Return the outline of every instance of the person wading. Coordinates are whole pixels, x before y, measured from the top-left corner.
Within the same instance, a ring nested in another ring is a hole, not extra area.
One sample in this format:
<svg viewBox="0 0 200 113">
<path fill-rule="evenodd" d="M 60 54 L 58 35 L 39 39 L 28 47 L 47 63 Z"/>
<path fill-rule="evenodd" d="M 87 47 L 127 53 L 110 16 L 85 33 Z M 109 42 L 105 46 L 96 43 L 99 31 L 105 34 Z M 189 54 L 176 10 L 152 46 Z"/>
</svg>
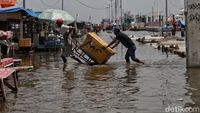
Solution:
<svg viewBox="0 0 200 113">
<path fill-rule="evenodd" d="M 59 32 L 63 34 L 63 38 L 64 42 L 63 49 L 61 56 L 62 59 L 65 64 L 67 61 L 66 57 L 70 57 L 80 63 L 82 63 L 82 62 L 79 58 L 75 57 L 72 51 L 72 45 L 73 47 L 72 42 L 72 40 L 74 40 L 72 37 L 73 34 L 73 38 L 76 34 L 75 32 L 75 28 L 71 26 L 68 26 L 63 24 L 63 20 L 61 19 L 57 19 L 56 22 L 57 27 Z"/>
<path fill-rule="evenodd" d="M 112 49 L 116 47 L 120 42 L 127 48 L 127 51 L 125 55 L 125 59 L 127 63 L 130 63 L 130 56 L 132 60 L 138 63 L 140 63 L 144 64 L 144 62 L 143 62 L 137 58 L 135 56 L 136 47 L 133 41 L 125 34 L 120 31 L 120 29 L 116 28 L 114 28 L 114 33 L 116 37 L 115 37 L 111 43 L 110 41 L 110 45 L 109 43 L 105 48 L 111 47 Z"/>
<path fill-rule="evenodd" d="M 69 57 L 72 53 L 72 46 L 70 42 L 70 39 L 68 39 L 72 37 L 70 35 L 74 28 L 72 26 L 68 26 L 63 24 L 63 19 L 57 19 L 56 22 L 57 28 L 58 26 L 58 31 L 63 34 L 63 38 L 64 42 L 63 50 L 61 56 L 62 59 L 65 64 L 67 61 L 66 57 Z"/>
</svg>

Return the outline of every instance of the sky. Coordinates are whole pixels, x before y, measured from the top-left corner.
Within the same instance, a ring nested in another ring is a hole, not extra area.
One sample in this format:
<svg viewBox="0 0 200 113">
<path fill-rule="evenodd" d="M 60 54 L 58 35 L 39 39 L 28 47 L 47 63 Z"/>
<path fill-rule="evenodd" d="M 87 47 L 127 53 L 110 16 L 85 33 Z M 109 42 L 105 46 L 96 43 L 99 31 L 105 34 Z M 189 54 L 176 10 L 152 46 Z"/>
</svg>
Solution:
<svg viewBox="0 0 200 113">
<path fill-rule="evenodd" d="M 89 18 L 91 18 L 91 21 L 96 23 L 100 23 L 103 18 L 107 18 L 109 17 L 108 8 L 105 7 L 108 7 L 110 3 L 111 5 L 111 0 L 64 0 L 64 10 L 66 11 L 74 17 L 81 21 L 89 21 Z M 135 14 L 150 15 L 152 12 L 152 8 L 154 12 L 165 12 L 165 0 L 122 0 L 122 4 L 123 12 L 131 11 L 131 14 Z M 33 9 L 35 11 L 42 11 L 46 9 L 61 9 L 62 5 L 62 0 L 26 0 L 26 8 L 31 9 Z M 173 13 L 174 14 L 178 13 L 181 8 L 183 8 L 184 4 L 183 1 L 185 0 L 168 0 L 168 4 L 169 14 Z M 16 0 L 18 1 L 17 6 L 23 6 L 23 0 Z M 117 14 L 120 15 L 120 14 L 121 13 Z"/>
</svg>

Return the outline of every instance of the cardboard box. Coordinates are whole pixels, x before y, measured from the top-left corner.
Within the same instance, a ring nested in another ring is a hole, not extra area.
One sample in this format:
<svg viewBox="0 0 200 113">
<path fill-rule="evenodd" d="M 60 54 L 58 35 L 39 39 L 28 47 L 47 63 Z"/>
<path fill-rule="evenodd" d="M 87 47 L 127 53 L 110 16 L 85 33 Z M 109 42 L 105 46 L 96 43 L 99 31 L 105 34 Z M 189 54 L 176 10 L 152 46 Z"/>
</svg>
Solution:
<svg viewBox="0 0 200 113">
<path fill-rule="evenodd" d="M 93 32 L 91 32 L 87 34 L 87 36 L 81 45 L 81 49 L 96 63 L 98 64 L 102 64 L 106 63 L 111 56 L 115 54 L 115 51 L 114 50 L 110 48 L 105 49 L 102 47 L 106 47 L 108 44 L 100 37 L 95 33 Z"/>
<path fill-rule="evenodd" d="M 32 45 L 31 38 L 22 38 L 24 39 L 19 39 L 19 47 L 31 47 Z"/>
</svg>

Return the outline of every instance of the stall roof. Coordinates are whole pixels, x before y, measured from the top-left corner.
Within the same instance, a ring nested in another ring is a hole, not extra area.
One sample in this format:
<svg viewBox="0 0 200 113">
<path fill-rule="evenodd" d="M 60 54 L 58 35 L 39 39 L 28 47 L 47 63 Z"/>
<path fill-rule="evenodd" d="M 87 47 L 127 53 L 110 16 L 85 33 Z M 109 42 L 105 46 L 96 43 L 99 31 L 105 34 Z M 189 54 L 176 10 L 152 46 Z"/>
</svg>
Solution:
<svg viewBox="0 0 200 113">
<path fill-rule="evenodd" d="M 16 8 L 6 9 L 0 10 L 0 14 L 3 13 L 14 13 L 20 11 L 22 11 L 33 17 L 37 17 L 37 15 L 34 11 L 27 9 L 22 8 L 18 7 L 20 8 Z"/>
</svg>

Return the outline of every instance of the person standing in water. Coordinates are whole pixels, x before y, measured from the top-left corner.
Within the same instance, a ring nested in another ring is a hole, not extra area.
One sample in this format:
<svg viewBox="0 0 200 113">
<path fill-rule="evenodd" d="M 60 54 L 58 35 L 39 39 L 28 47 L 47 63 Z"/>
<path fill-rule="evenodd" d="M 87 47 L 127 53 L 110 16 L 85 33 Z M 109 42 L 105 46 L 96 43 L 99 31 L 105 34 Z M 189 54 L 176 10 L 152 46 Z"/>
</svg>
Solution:
<svg viewBox="0 0 200 113">
<path fill-rule="evenodd" d="M 76 34 L 76 29 L 74 27 L 65 25 L 63 24 L 63 20 L 61 19 L 57 19 L 56 22 L 58 29 L 59 32 L 63 34 L 63 38 L 64 42 L 63 49 L 61 56 L 62 59 L 65 64 L 67 61 L 67 57 L 70 57 L 80 63 L 82 63 L 82 62 L 79 58 L 75 57 L 72 51 L 72 45 L 73 47 L 72 42 L 72 40 L 75 40 L 73 39 Z"/>
<path fill-rule="evenodd" d="M 111 47 L 112 49 L 116 47 L 120 42 L 127 48 L 127 51 L 125 55 L 125 59 L 127 63 L 130 63 L 130 56 L 132 60 L 138 63 L 140 63 L 144 64 L 144 62 L 143 62 L 137 58 L 135 56 L 136 47 L 133 41 L 125 34 L 121 32 L 119 28 L 114 28 L 114 33 L 116 37 L 115 37 L 111 43 L 110 41 L 110 45 L 109 43 L 105 48 Z"/>
<path fill-rule="evenodd" d="M 56 22 L 57 28 L 58 26 L 58 31 L 63 34 L 63 38 L 64 42 L 63 50 L 61 56 L 62 59 L 65 64 L 67 61 L 66 57 L 69 57 L 72 53 L 72 43 L 71 45 L 70 40 L 71 36 L 70 36 L 74 28 L 71 26 L 64 25 L 63 22 L 64 22 L 63 19 L 57 19 Z"/>
</svg>

